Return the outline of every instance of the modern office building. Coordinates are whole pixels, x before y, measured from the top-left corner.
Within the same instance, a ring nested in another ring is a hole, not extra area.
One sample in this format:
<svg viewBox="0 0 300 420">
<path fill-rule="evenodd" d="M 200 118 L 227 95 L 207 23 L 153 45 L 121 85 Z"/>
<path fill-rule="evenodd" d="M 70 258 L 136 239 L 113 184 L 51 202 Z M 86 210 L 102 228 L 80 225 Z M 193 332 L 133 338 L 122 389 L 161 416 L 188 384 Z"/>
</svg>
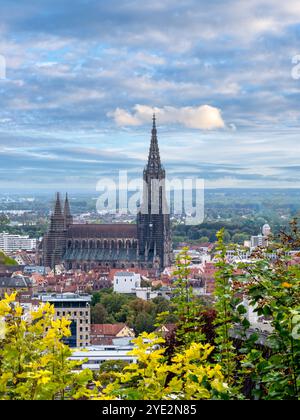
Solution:
<svg viewBox="0 0 300 420">
<path fill-rule="evenodd" d="M 1 250 L 5 252 L 11 252 L 21 250 L 31 251 L 35 249 L 36 249 L 37 241 L 36 239 L 32 239 L 28 236 L 14 235 L 6 233 L 0 233 L 0 250 Z"/>
<path fill-rule="evenodd" d="M 91 314 L 90 309 L 91 295 L 82 295 L 71 293 L 64 293 L 62 294 L 53 294 L 41 295 L 41 302 L 48 302 L 54 305 L 56 318 L 67 317 L 72 321 L 70 326 L 71 332 L 71 336 L 65 338 L 65 343 L 72 347 L 86 347 L 90 345 L 90 334 Z"/>
</svg>

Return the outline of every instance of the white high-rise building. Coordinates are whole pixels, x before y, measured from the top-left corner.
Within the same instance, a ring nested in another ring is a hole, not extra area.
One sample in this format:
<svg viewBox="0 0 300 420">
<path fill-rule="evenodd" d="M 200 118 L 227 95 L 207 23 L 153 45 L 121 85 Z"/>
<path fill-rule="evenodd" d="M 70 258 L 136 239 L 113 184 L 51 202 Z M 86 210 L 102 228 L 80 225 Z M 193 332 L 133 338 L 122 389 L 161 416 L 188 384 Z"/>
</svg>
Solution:
<svg viewBox="0 0 300 420">
<path fill-rule="evenodd" d="M 29 236 L 14 235 L 5 233 L 0 233 L 0 250 L 4 251 L 5 252 L 9 252 L 21 250 L 31 251 L 35 249 L 36 249 L 37 241 L 36 239 L 30 239 Z"/>
</svg>

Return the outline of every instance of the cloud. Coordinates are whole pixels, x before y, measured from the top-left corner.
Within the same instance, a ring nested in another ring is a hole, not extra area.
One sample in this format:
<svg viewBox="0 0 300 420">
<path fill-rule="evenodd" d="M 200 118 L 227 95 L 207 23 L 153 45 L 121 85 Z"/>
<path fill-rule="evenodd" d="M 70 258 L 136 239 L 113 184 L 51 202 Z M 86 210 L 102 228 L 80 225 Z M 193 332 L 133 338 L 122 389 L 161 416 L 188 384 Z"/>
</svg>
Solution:
<svg viewBox="0 0 300 420">
<path fill-rule="evenodd" d="M 132 113 L 118 107 L 115 111 L 108 113 L 108 116 L 114 118 L 115 122 L 118 126 L 137 126 L 149 123 L 154 111 L 161 124 L 177 124 L 188 128 L 206 130 L 225 128 L 225 123 L 222 117 L 220 109 L 208 105 L 204 105 L 193 107 L 183 107 L 179 108 L 168 106 L 160 108 L 136 104 Z"/>
<path fill-rule="evenodd" d="M 291 77 L 292 57 L 299 53 L 300 17 L 299 0 L 252 0 L 248 2 L 211 0 L 208 5 L 204 0 L 187 0 L 180 2 L 172 0 L 153 0 L 147 3 L 136 0 L 112 0 L 108 2 L 96 0 L 28 0 L 25 8 L 10 0 L 0 0 L 0 14 L 6 18 L 0 25 L 0 52 L 7 64 L 6 79 L 0 79 L 0 169 L 2 180 L 18 178 L 29 186 L 38 183 L 43 173 L 43 180 L 58 178 L 57 183 L 71 183 L 71 176 L 79 176 L 74 185 L 81 184 L 80 177 L 94 180 L 97 171 L 129 166 L 127 155 L 138 160 L 133 165 L 143 166 L 147 153 L 152 114 L 154 109 L 158 117 L 160 148 L 168 173 L 199 173 L 204 167 L 207 179 L 216 174 L 226 176 L 222 164 L 245 163 L 257 185 L 266 185 L 260 169 L 283 165 L 287 168 L 300 162 L 299 133 L 300 114 L 299 103 L 300 81 Z M 229 174 L 238 187 L 238 178 L 248 182 L 242 169 L 234 167 Z M 287 169 L 276 174 L 278 186 L 283 182 L 297 183 L 298 172 L 294 175 L 295 180 L 288 181 Z M 96 157 L 86 151 L 93 149 L 103 153 L 109 149 L 114 151 L 115 162 L 105 155 Z M 211 167 L 205 167 L 203 163 L 213 161 L 223 173 Z M 15 155 L 6 157 L 8 150 Z M 75 154 L 75 148 L 82 151 Z"/>
</svg>

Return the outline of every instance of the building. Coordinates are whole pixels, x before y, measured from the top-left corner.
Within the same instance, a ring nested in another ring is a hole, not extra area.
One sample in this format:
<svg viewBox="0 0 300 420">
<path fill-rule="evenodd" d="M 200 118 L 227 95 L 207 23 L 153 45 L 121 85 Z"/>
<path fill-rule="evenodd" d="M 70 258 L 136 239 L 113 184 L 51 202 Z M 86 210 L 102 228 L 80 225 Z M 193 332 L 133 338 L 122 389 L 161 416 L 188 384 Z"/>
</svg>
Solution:
<svg viewBox="0 0 300 420">
<path fill-rule="evenodd" d="M 152 288 L 150 287 L 137 287 L 135 290 L 136 297 L 138 298 L 146 301 L 157 298 L 158 296 L 158 291 L 156 290 L 152 290 Z"/>
<path fill-rule="evenodd" d="M 157 331 L 156 332 L 160 333 L 165 339 L 169 337 L 171 337 L 172 334 L 176 332 L 176 328 L 177 328 L 176 324 L 165 324 L 155 330 Z"/>
<path fill-rule="evenodd" d="M 30 251 L 36 249 L 37 241 L 36 239 L 30 239 L 29 236 L 14 235 L 6 233 L 0 233 L 0 250 L 4 251 L 5 252 L 11 252 L 21 250 L 25 250 Z"/>
<path fill-rule="evenodd" d="M 132 272 L 126 271 L 122 271 L 124 272 L 117 272 L 114 277 L 113 284 L 113 286 L 114 292 L 118 293 L 129 294 L 134 294 L 136 288 L 140 287 L 141 283 L 141 278 L 140 274 L 137 274 Z"/>
<path fill-rule="evenodd" d="M 29 291 L 32 289 L 32 281 L 27 277 L 20 275 L 15 275 L 17 276 L 7 277 L 0 277 L 0 298 L 3 298 L 5 294 L 9 295 L 15 292 L 26 291 L 24 290 Z"/>
<path fill-rule="evenodd" d="M 143 198 L 137 214 L 137 224 L 74 224 L 67 195 L 63 210 L 59 194 L 57 194 L 54 211 L 51 217 L 50 227 L 41 244 L 42 261 L 40 261 L 40 265 L 53 268 L 63 262 L 67 269 L 77 269 L 88 270 L 101 267 L 120 268 L 152 268 L 160 272 L 172 262 L 172 252 L 170 222 L 170 216 L 166 200 L 165 181 L 166 175 L 160 159 L 155 116 L 153 116 L 153 122 L 151 140 L 148 161 L 143 173 Z"/>
<path fill-rule="evenodd" d="M 41 295 L 41 302 L 48 302 L 54 306 L 55 310 L 55 318 L 67 317 L 72 321 L 70 327 L 71 333 L 70 337 L 65 338 L 65 343 L 72 347 L 86 347 L 90 345 L 90 334 L 91 316 L 90 309 L 91 295 L 81 295 L 73 293 L 65 293 L 61 294 Z"/>
<path fill-rule="evenodd" d="M 261 235 L 253 236 L 251 238 L 251 248 L 254 249 L 260 247 L 264 247 L 268 246 L 268 237 L 266 237 L 260 234 Z"/>
<path fill-rule="evenodd" d="M 14 259 L 17 263 L 18 265 L 23 266 L 30 266 L 35 265 L 36 261 L 36 251 L 35 249 L 30 251 L 23 250 L 19 250 L 12 252 L 9 253 L 9 256 Z"/>
<path fill-rule="evenodd" d="M 169 287 L 164 286 L 159 289 L 155 290 L 150 287 L 139 287 L 135 289 L 135 293 L 137 298 L 147 301 L 154 299 L 158 297 L 161 297 L 167 300 L 171 299 L 173 295 L 173 289 Z"/>
<path fill-rule="evenodd" d="M 25 266 L 23 272 L 23 273 L 28 275 L 37 274 L 35 273 L 42 275 L 46 274 L 45 267 L 35 266 Z"/>
<path fill-rule="evenodd" d="M 268 237 L 267 238 L 271 236 L 272 233 L 271 228 L 269 224 L 265 224 L 262 229 L 262 233 L 264 237 Z"/>
<path fill-rule="evenodd" d="M 137 357 L 130 354 L 133 349 L 133 345 L 110 345 L 108 346 L 101 346 L 93 347 L 86 349 L 82 351 L 74 351 L 69 359 L 73 361 L 80 362 L 84 362 L 79 369 L 87 369 L 98 371 L 102 363 L 108 361 L 121 361 L 125 362 L 129 364 L 137 362 Z"/>
<path fill-rule="evenodd" d="M 116 324 L 91 324 L 91 345 L 111 345 L 118 342 L 123 343 L 124 339 L 128 338 L 127 342 L 131 341 L 135 336 L 134 331 L 125 324 L 121 323 Z"/>
</svg>

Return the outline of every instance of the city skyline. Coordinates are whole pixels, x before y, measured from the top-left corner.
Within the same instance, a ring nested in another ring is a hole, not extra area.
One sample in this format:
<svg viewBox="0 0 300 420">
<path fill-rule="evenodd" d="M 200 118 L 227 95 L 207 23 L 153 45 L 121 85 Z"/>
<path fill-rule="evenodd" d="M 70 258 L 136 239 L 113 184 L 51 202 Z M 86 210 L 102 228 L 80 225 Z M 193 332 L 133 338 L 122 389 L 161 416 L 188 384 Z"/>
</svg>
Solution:
<svg viewBox="0 0 300 420">
<path fill-rule="evenodd" d="M 204 178 L 206 188 L 299 188 L 299 113 L 298 100 L 300 85 L 298 70 L 299 53 L 300 8 L 297 1 L 254 0 L 246 4 L 236 1 L 222 2 L 215 0 L 207 6 L 204 1 L 188 0 L 182 2 L 154 0 L 148 4 L 130 0 L 124 2 L 84 1 L 31 1 L 22 9 L 5 0 L 1 2 L 0 49 L 2 68 L 0 75 L 0 158 L 0 190 L 14 192 L 69 190 L 95 191 L 98 180 L 124 169 L 134 178 L 138 177 L 145 163 L 153 110 L 157 116 L 161 153 L 169 177 L 191 177 Z"/>
</svg>

